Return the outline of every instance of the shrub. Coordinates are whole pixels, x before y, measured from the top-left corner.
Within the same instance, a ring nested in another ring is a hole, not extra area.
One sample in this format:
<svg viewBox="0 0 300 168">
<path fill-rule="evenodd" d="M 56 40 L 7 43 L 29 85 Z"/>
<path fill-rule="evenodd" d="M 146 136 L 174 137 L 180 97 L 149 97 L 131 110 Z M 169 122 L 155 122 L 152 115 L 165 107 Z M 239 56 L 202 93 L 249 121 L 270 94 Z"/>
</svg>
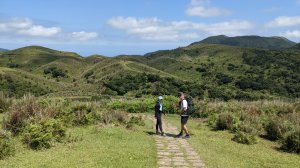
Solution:
<svg viewBox="0 0 300 168">
<path fill-rule="evenodd" d="M 290 132 L 287 136 L 285 136 L 283 140 L 281 142 L 282 145 L 281 148 L 287 151 L 292 152 L 300 153 L 300 129 L 298 129 L 298 130 Z"/>
<path fill-rule="evenodd" d="M 235 122 L 235 118 L 234 118 L 233 114 L 229 113 L 221 113 L 220 115 L 219 113 L 218 119 L 217 117 L 215 128 L 218 130 L 231 130 L 233 127 Z"/>
<path fill-rule="evenodd" d="M 25 124 L 27 120 L 32 119 L 36 117 L 42 118 L 43 116 L 42 110 L 39 106 L 34 97 L 30 95 L 25 95 L 20 103 L 15 106 L 12 110 L 12 111 L 8 113 L 8 117 L 4 120 L 4 128 L 11 131 L 15 136 L 17 134 L 21 131 Z"/>
<path fill-rule="evenodd" d="M 53 142 L 61 142 L 65 136 L 66 136 L 64 127 L 62 125 L 59 121 L 54 119 L 51 119 L 46 121 L 42 121 L 39 123 L 32 123 L 30 124 L 25 127 L 23 137 L 23 143 L 27 144 L 28 147 L 36 150 L 44 148 L 50 148 Z"/>
<path fill-rule="evenodd" d="M 8 133 L 2 130 L 0 130 L 0 159 L 3 159 L 8 156 L 14 155 L 15 150 L 12 143 L 10 136 Z"/>
<path fill-rule="evenodd" d="M 290 130 L 292 129 L 288 122 L 287 121 L 283 121 L 279 119 L 270 119 L 265 125 L 264 127 L 266 132 L 266 137 L 271 140 L 276 140 L 281 139 L 283 138 L 285 133 Z"/>
<path fill-rule="evenodd" d="M 52 77 L 55 78 L 61 77 L 65 77 L 67 76 L 66 73 L 68 71 L 65 71 L 56 67 L 50 67 L 45 69 L 44 70 L 44 74 L 52 74 Z"/>
<path fill-rule="evenodd" d="M 256 135 L 248 133 L 246 133 L 242 131 L 237 131 L 234 136 L 232 140 L 238 142 L 238 143 L 247 144 L 249 145 L 257 143 L 258 141 L 256 137 Z"/>
<path fill-rule="evenodd" d="M 88 104 L 78 104 L 72 107 L 72 111 L 75 115 L 74 118 L 73 123 L 77 125 L 84 125 L 89 124 L 92 120 L 92 116 L 91 118 L 89 114 L 92 112 L 92 106 Z"/>
<path fill-rule="evenodd" d="M 127 118 L 128 114 L 126 112 L 114 111 L 109 111 L 111 112 L 107 112 L 103 113 L 101 118 L 103 123 L 108 124 L 116 124 L 114 125 L 126 124 L 127 122 Z"/>
<path fill-rule="evenodd" d="M 132 116 L 129 120 L 128 124 L 129 122 L 129 124 L 133 124 L 141 126 L 144 126 L 145 124 L 145 122 L 142 116 Z"/>
<path fill-rule="evenodd" d="M 6 97 L 3 93 L 0 92 L 0 113 L 2 113 L 8 110 L 11 104 L 11 101 L 7 98 Z"/>
<path fill-rule="evenodd" d="M 209 114 L 208 121 L 208 125 L 215 128 L 216 127 L 216 123 L 218 119 L 218 114 L 214 113 L 210 115 Z"/>
</svg>

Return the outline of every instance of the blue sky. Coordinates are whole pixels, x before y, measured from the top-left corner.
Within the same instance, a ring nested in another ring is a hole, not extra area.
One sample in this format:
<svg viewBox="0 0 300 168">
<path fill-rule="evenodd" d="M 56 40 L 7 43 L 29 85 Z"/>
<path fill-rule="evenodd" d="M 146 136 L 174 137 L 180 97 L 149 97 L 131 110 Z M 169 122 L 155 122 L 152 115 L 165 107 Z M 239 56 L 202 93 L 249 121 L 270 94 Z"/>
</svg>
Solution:
<svg viewBox="0 0 300 168">
<path fill-rule="evenodd" d="M 300 42 L 300 0 L 253 0 L 249 1 L 241 0 L 127 0 L 78 0 L 74 1 L 68 0 L 0 0 L 0 48 L 13 49 L 30 45 L 39 45 L 55 49 L 69 51 L 73 51 L 85 56 L 93 54 L 100 54 L 108 56 L 113 56 L 121 54 L 143 54 L 162 49 L 172 49 L 181 46 L 185 46 L 193 42 L 198 41 L 209 36 L 223 34 L 229 36 L 250 35 L 273 36 L 283 36 L 296 42 Z"/>
</svg>

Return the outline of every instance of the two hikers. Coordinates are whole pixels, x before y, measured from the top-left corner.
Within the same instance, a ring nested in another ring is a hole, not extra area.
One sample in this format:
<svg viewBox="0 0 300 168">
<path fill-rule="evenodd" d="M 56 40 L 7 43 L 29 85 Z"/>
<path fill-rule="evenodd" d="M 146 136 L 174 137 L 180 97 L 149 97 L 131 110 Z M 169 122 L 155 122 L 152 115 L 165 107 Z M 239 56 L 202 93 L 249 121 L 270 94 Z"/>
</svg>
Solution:
<svg viewBox="0 0 300 168">
<path fill-rule="evenodd" d="M 178 95 L 179 99 L 180 99 L 179 103 L 181 114 L 181 129 L 180 133 L 175 137 L 179 137 L 178 138 L 183 136 L 183 131 L 184 131 L 186 135 L 182 138 L 190 138 L 190 134 L 189 136 L 187 125 L 186 126 L 189 117 L 188 108 L 188 103 L 183 92 L 179 92 Z M 162 127 L 162 120 L 161 118 L 162 114 L 166 114 L 163 111 L 163 107 L 162 103 L 163 97 L 161 96 L 159 96 L 156 103 L 155 108 L 155 118 L 157 119 L 156 128 L 156 132 L 157 136 L 159 134 L 159 130 L 157 129 L 160 129 L 161 135 L 164 136 L 164 133 Z"/>
<path fill-rule="evenodd" d="M 163 111 L 163 107 L 162 103 L 163 97 L 161 96 L 159 96 L 155 105 L 155 117 L 157 121 L 156 124 L 156 132 L 157 136 L 159 133 L 158 129 L 160 129 L 160 132 L 163 137 L 164 135 L 164 133 L 162 127 L 162 121 L 161 117 L 163 113 L 165 116 L 165 113 Z"/>
</svg>

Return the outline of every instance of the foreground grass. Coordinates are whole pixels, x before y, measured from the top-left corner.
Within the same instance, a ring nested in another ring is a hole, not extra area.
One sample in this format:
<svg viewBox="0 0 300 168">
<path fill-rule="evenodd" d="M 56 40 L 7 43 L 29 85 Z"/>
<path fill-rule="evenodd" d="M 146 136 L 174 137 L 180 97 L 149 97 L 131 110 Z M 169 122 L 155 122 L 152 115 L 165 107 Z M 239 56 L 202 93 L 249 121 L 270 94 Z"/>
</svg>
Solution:
<svg viewBox="0 0 300 168">
<path fill-rule="evenodd" d="M 146 126 L 142 127 L 135 126 L 133 130 L 128 130 L 124 128 L 112 126 L 98 127 L 93 126 L 72 128 L 70 131 L 72 135 L 82 137 L 82 140 L 76 142 L 64 144 L 57 144 L 56 146 L 46 150 L 38 151 L 30 150 L 26 148 L 19 142 L 17 145 L 17 151 L 15 156 L 0 161 L 0 168 L 13 167 L 28 167 L 32 168 L 43 167 L 86 167 L 84 168 L 91 167 L 91 168 L 98 167 L 156 167 L 156 155 L 154 139 L 146 133 L 151 130 L 152 121 L 147 121 Z"/>
<path fill-rule="evenodd" d="M 227 131 L 213 131 L 207 126 L 205 124 L 195 120 L 189 120 L 188 124 L 192 137 L 188 140 L 189 142 L 199 154 L 201 158 L 205 163 L 208 167 L 217 168 L 236 168 L 247 167 L 251 168 L 260 167 L 265 167 L 288 168 L 299 167 L 300 163 L 300 155 L 288 153 L 278 150 L 279 146 L 276 142 L 272 142 L 264 139 L 259 139 L 259 143 L 254 145 L 246 145 L 237 143 L 231 140 L 232 137 L 233 139 L 233 135 Z M 170 115 L 166 118 L 169 122 L 179 127 L 180 125 L 180 116 L 170 116 Z"/>
</svg>

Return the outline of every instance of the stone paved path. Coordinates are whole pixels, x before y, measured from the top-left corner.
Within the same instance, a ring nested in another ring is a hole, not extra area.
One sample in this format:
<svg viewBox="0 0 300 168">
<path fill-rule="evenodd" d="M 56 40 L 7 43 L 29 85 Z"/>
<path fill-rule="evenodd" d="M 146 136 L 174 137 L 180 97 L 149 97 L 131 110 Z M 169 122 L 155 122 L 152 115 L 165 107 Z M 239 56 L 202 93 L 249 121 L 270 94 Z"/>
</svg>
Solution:
<svg viewBox="0 0 300 168">
<path fill-rule="evenodd" d="M 166 136 L 155 135 L 155 141 L 157 149 L 158 165 L 159 168 L 165 168 L 178 167 L 182 168 L 187 167 L 197 167 L 201 168 L 205 167 L 204 163 L 201 160 L 199 156 L 186 140 L 186 139 L 179 138 L 175 138 L 175 135 L 179 132 L 177 128 L 174 126 L 170 124 L 163 121 L 163 128 L 166 134 Z"/>
</svg>

